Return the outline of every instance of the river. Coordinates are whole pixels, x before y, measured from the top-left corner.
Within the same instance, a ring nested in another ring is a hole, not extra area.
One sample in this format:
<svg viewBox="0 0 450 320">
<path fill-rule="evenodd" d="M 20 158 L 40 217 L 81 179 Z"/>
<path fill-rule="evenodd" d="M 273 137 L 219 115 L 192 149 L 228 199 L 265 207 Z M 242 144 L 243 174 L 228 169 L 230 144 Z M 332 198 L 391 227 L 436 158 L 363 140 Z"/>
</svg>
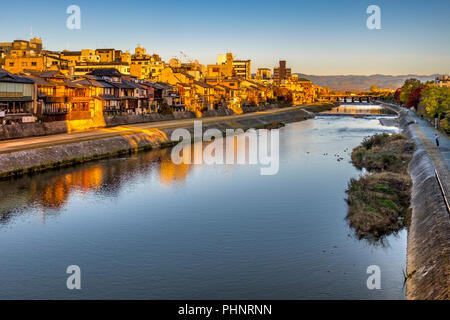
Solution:
<svg viewBox="0 0 450 320">
<path fill-rule="evenodd" d="M 280 167 L 278 175 L 261 176 L 259 165 L 174 165 L 169 158 L 170 150 L 157 150 L 121 158 L 110 159 L 0 182 L 0 299 L 7 299 L 357 299 L 404 299 L 403 274 L 406 263 L 406 230 L 388 237 L 380 244 L 357 239 L 345 220 L 347 208 L 345 191 L 350 178 L 362 174 L 349 162 L 351 149 L 358 145 L 364 137 L 379 132 L 395 132 L 397 128 L 381 126 L 376 115 L 364 118 L 323 115 L 311 120 L 289 124 L 280 130 Z M 81 267 L 82 290 L 68 290 L 66 269 L 70 264 Z M 381 269 L 381 290 L 369 290 L 366 285 L 367 267 L 375 264 Z"/>
</svg>

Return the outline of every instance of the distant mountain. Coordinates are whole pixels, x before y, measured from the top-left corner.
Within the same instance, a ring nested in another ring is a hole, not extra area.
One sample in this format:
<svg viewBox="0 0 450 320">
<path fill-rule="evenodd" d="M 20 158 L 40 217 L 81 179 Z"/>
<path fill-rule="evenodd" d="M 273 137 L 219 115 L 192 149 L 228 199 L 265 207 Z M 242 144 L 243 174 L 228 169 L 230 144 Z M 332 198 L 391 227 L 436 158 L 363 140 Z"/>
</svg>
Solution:
<svg viewBox="0 0 450 320">
<path fill-rule="evenodd" d="M 322 87 L 328 87 L 334 90 L 340 91 L 351 90 L 369 90 L 372 85 L 376 85 L 380 89 L 395 89 L 402 86 L 405 80 L 411 78 L 416 78 L 423 82 L 435 80 L 437 74 L 428 76 L 424 75 L 400 75 L 396 76 L 379 74 L 367 76 L 351 75 L 337 75 L 323 76 L 309 75 L 298 73 L 299 77 L 303 77 L 312 81 L 313 83 Z"/>
</svg>

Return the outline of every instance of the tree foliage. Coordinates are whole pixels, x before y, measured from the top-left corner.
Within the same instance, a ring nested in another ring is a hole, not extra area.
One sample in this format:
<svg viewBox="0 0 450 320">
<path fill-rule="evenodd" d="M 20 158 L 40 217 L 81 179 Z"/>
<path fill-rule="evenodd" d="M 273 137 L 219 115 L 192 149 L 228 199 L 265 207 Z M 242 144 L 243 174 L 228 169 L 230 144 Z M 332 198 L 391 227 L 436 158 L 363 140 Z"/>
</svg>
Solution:
<svg viewBox="0 0 450 320">
<path fill-rule="evenodd" d="M 407 98 L 406 107 L 409 108 L 413 108 L 413 107 L 417 109 L 422 97 L 421 93 L 424 88 L 426 88 L 426 85 L 420 85 L 411 91 Z"/>
<path fill-rule="evenodd" d="M 394 94 L 394 101 L 398 103 L 400 103 L 400 98 L 401 90 L 400 88 L 396 90 Z"/>
<path fill-rule="evenodd" d="M 401 86 L 400 101 L 401 103 L 406 104 L 409 94 L 416 88 L 420 86 L 421 84 L 420 80 L 413 78 L 409 78 L 411 79 L 407 79 L 402 87 Z"/>
<path fill-rule="evenodd" d="M 425 105 L 426 111 L 429 116 L 432 117 L 438 116 L 438 119 L 442 115 L 449 114 L 450 110 L 450 87 L 426 86 L 421 92 L 422 98 L 421 102 Z"/>
</svg>

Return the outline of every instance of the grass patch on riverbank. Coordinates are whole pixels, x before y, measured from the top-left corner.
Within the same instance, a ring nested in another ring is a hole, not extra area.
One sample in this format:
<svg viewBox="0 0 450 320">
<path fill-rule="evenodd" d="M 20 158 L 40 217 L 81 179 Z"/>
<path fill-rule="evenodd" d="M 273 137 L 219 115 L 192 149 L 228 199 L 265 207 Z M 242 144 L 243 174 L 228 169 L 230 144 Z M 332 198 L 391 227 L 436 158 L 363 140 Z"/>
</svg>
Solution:
<svg viewBox="0 0 450 320">
<path fill-rule="evenodd" d="M 392 134 L 382 133 L 364 139 L 361 145 L 352 151 L 352 162 L 358 169 L 366 168 L 370 173 L 362 176 L 358 179 L 351 179 L 347 191 L 348 197 L 347 201 L 349 206 L 347 217 L 350 227 L 352 227 L 359 238 L 378 239 L 407 227 L 410 219 L 410 206 L 412 182 L 407 170 L 415 148 L 414 143 L 402 134 Z"/>
<path fill-rule="evenodd" d="M 404 227 L 408 225 L 412 181 L 408 175 L 402 174 L 384 172 L 371 174 L 364 176 L 359 179 L 351 179 L 347 192 L 348 196 L 347 200 L 349 207 L 347 218 L 351 227 L 354 228 L 356 233 L 359 238 L 368 238 L 373 237 L 378 238 L 400 230 Z"/>
<path fill-rule="evenodd" d="M 365 168 L 369 171 L 377 171 L 406 172 L 408 164 L 412 157 L 414 150 L 414 143 L 405 136 L 401 134 L 392 134 L 382 133 L 364 139 L 361 146 L 354 149 L 351 156 L 353 164 L 360 169 Z"/>
</svg>

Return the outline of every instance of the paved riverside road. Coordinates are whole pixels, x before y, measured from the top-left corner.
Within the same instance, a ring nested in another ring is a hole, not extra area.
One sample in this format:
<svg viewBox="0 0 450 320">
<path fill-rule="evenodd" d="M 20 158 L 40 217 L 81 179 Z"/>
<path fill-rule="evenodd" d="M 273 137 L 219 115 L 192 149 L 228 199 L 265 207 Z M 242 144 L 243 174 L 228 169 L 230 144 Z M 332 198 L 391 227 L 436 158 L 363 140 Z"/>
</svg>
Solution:
<svg viewBox="0 0 450 320">
<path fill-rule="evenodd" d="M 440 147 L 435 149 L 435 151 L 439 151 L 447 166 L 447 169 L 450 168 L 450 140 L 449 136 L 436 130 L 429 121 L 421 119 L 414 114 L 413 112 L 409 111 L 409 115 L 416 121 L 418 129 L 422 132 L 424 138 L 426 139 L 436 146 L 434 137 L 436 133 L 440 136 Z"/>
<path fill-rule="evenodd" d="M 192 127 L 195 120 L 200 120 L 204 123 L 211 123 L 242 119 L 260 116 L 263 114 L 272 114 L 286 112 L 309 107 L 307 106 L 295 106 L 281 109 L 275 109 L 259 112 L 245 114 L 206 118 L 200 118 L 180 120 L 176 120 L 153 122 L 134 124 L 105 128 L 101 128 L 93 130 L 68 133 L 44 136 L 26 138 L 2 141 L 0 141 L 0 153 L 8 153 L 37 148 L 74 143 L 85 141 L 112 137 L 122 135 L 137 133 L 151 129 L 167 129 L 181 127 Z"/>
<path fill-rule="evenodd" d="M 450 164 L 450 138 L 444 133 L 438 132 L 428 121 L 418 118 L 412 111 L 408 111 L 409 114 L 416 122 L 414 126 L 420 140 L 421 140 L 431 159 L 439 176 L 440 181 L 444 190 L 448 202 L 450 199 L 450 170 L 449 172 Z M 435 142 L 435 135 L 437 132 L 440 137 L 440 145 L 438 148 Z"/>
</svg>

